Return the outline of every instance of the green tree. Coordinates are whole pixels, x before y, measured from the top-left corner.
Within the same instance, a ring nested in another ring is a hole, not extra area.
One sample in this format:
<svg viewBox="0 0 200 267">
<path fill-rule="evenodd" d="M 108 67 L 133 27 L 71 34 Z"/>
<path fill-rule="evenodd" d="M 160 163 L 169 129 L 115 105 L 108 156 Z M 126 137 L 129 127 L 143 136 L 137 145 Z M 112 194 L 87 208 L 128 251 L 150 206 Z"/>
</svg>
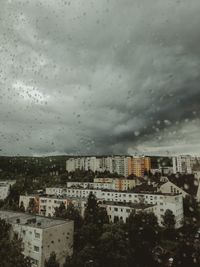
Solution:
<svg viewBox="0 0 200 267">
<path fill-rule="evenodd" d="M 97 247 L 97 256 L 98 266 L 111 267 L 109 266 L 116 267 L 128 267 L 129 265 L 130 250 L 129 245 L 127 234 L 121 226 L 120 224 L 114 224 L 112 225 L 107 225 L 104 227 L 104 231 L 103 233 L 99 239 Z"/>
<path fill-rule="evenodd" d="M 149 213 L 141 212 L 137 214 L 136 215 L 133 211 L 130 215 L 127 223 L 128 233 L 132 258 L 131 259 L 131 264 L 140 267 L 144 267 L 155 266 L 156 264 L 152 251 L 159 242 L 160 240 L 160 234 L 159 230 L 160 230 L 158 225 L 157 218 L 153 213 Z"/>
<path fill-rule="evenodd" d="M 27 207 L 28 212 L 32 214 L 36 214 L 37 212 L 37 207 L 36 202 L 34 198 L 31 198 L 29 202 L 28 209 Z"/>
<path fill-rule="evenodd" d="M 193 218 L 193 221 L 199 221 L 200 217 L 200 213 L 199 209 L 198 204 L 195 198 L 191 196 L 186 196 L 183 200 L 183 206 L 184 212 L 184 216 L 187 217 Z"/>
<path fill-rule="evenodd" d="M 25 212 L 25 209 L 23 201 L 21 201 L 19 209 L 21 212 Z"/>
<path fill-rule="evenodd" d="M 22 245 L 21 240 L 18 239 L 17 235 L 13 235 L 12 241 L 10 238 L 11 225 L 0 219 L 0 230 L 1 228 L 0 235 L 0 266 L 3 267 L 31 267 L 31 264 L 29 259 L 22 254 Z"/>
<path fill-rule="evenodd" d="M 74 222 L 74 224 L 75 230 L 80 229 L 83 223 L 83 220 L 78 209 L 76 209 L 72 203 L 69 203 L 68 207 L 67 205 L 67 210 L 66 208 L 63 202 L 62 202 L 59 207 L 55 209 L 55 213 L 54 215 L 55 217 L 59 217 L 65 219 L 73 220 Z"/>
<path fill-rule="evenodd" d="M 163 217 L 163 221 L 162 223 L 166 229 L 171 230 L 175 228 L 175 217 L 172 211 L 168 209 L 167 209 L 164 214 Z"/>
<path fill-rule="evenodd" d="M 99 207 L 96 196 L 94 194 L 90 193 L 88 198 L 84 215 L 84 223 L 87 224 L 96 224 L 100 226 L 102 226 L 105 224 L 109 223 L 109 219 L 105 208 L 101 207 Z"/>
<path fill-rule="evenodd" d="M 94 194 L 90 193 L 88 197 L 88 198 L 85 211 L 84 218 L 84 223 L 87 224 L 97 224 L 98 222 L 98 215 L 99 209 L 96 197 Z"/>
<path fill-rule="evenodd" d="M 200 266 L 200 249 L 199 245 L 194 243 L 194 239 L 189 239 L 191 240 L 186 239 L 182 239 L 184 240 L 180 241 L 176 250 L 174 262 L 173 266 L 176 267 L 196 267 Z"/>
<path fill-rule="evenodd" d="M 45 260 L 45 262 L 44 266 L 47 267 L 59 267 L 60 265 L 56 258 L 56 256 L 55 252 L 52 252 L 48 260 Z"/>
<path fill-rule="evenodd" d="M 66 208 L 64 203 L 62 202 L 59 207 L 56 207 L 55 210 L 54 216 L 60 218 L 65 218 L 66 216 Z"/>
</svg>

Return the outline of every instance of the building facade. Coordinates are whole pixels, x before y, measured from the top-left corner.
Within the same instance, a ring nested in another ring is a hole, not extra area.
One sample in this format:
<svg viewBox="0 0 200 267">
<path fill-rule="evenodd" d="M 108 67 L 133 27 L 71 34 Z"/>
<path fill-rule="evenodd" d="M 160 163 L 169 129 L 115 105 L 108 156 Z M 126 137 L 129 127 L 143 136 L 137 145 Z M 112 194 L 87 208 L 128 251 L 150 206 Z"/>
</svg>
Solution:
<svg viewBox="0 0 200 267">
<path fill-rule="evenodd" d="M 144 204 L 157 205 L 157 211 L 156 215 L 158 219 L 158 223 L 162 226 L 163 216 L 167 209 L 169 209 L 174 213 L 176 223 L 175 228 L 181 228 L 183 221 L 183 197 L 181 193 L 172 192 L 168 193 L 154 192 L 155 193 L 145 192 L 139 193 L 114 191 L 108 190 L 92 189 L 62 188 L 64 189 L 54 188 L 46 188 L 46 194 L 51 195 L 51 193 L 55 195 L 58 191 L 60 197 L 66 197 L 64 198 L 71 197 L 76 198 L 87 199 L 90 193 L 94 194 L 99 201 L 109 201 L 123 203 Z"/>
<path fill-rule="evenodd" d="M 178 155 L 180 156 L 173 157 L 172 161 L 173 163 L 173 173 L 179 173 L 192 174 L 193 172 L 193 167 L 196 162 L 198 158 L 188 155 Z"/>
<path fill-rule="evenodd" d="M 73 252 L 73 238 L 74 226 L 73 221 L 60 220 L 38 216 L 35 216 L 23 213 L 12 212 L 4 211 L 0 211 L 0 218 L 6 220 L 11 226 L 11 235 L 17 233 L 19 238 L 21 238 L 24 250 L 23 249 L 23 254 L 28 257 L 30 257 L 31 261 L 33 267 L 44 267 L 44 262 L 49 258 L 51 253 L 54 252 L 56 253 L 57 259 L 61 266 L 63 265 L 67 256 L 71 256 Z"/>
<path fill-rule="evenodd" d="M 115 173 L 123 176 L 126 177 L 132 174 L 138 177 L 143 177 L 145 173 L 145 171 L 149 171 L 151 168 L 151 161 L 150 157 L 145 157 L 141 156 L 136 157 L 126 156 L 110 156 L 106 157 L 89 157 L 69 158 L 66 162 L 66 170 L 69 172 L 73 172 L 77 169 L 82 170 L 90 170 L 94 172 L 101 172 L 108 171 L 111 173 Z"/>
<path fill-rule="evenodd" d="M 3 181 L 0 181 L 0 200 L 5 200 L 8 196 L 9 195 L 11 186 L 12 186 L 17 182 L 14 180 L 7 180 Z"/>
<path fill-rule="evenodd" d="M 136 176 L 137 177 L 144 177 L 145 173 L 145 172 L 149 172 L 151 168 L 151 161 L 150 157 L 132 157 L 131 160 L 131 171 L 130 169 L 131 173 L 129 174 L 132 174 Z"/>
</svg>

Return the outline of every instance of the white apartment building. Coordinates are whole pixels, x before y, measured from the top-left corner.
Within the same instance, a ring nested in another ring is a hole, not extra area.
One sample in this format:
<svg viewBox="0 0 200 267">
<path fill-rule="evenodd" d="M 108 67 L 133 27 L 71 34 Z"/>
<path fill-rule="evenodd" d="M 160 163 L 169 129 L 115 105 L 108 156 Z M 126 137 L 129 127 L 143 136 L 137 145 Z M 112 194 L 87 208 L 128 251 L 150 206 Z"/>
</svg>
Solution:
<svg viewBox="0 0 200 267">
<path fill-rule="evenodd" d="M 13 233 L 17 233 L 19 237 L 22 241 L 24 250 L 23 251 L 23 255 L 30 257 L 33 267 L 44 267 L 44 262 L 49 258 L 51 253 L 55 252 L 61 267 L 63 265 L 67 256 L 71 256 L 73 252 L 73 238 L 74 226 L 73 221 L 61 220 L 47 218 L 39 216 L 35 216 L 23 213 L 12 212 L 6 211 L 0 211 L 0 218 L 6 220 L 11 226 L 11 237 Z"/>
<path fill-rule="evenodd" d="M 175 193 L 182 194 L 183 198 L 184 198 L 188 195 L 189 195 L 188 193 L 176 185 L 170 181 L 168 181 L 164 183 L 159 187 L 159 191 L 162 193 Z"/>
<path fill-rule="evenodd" d="M 84 209 L 83 209 L 85 202 L 86 204 L 86 199 L 76 198 L 71 197 L 63 198 L 65 197 L 48 196 L 28 195 L 20 195 L 19 203 L 19 207 L 22 201 L 23 202 L 25 210 L 26 211 L 28 211 L 29 203 L 32 198 L 38 206 L 38 207 L 36 210 L 38 215 L 49 217 L 53 217 L 55 213 L 55 209 L 59 207 L 61 205 L 60 204 L 64 203 L 65 207 L 67 208 L 69 204 L 73 204 L 75 208 L 77 208 L 83 216 Z"/>
<path fill-rule="evenodd" d="M 182 226 L 183 216 L 183 199 L 182 194 L 174 193 L 148 193 L 150 192 L 141 193 L 125 192 L 91 189 L 82 189 L 66 188 L 61 190 L 63 190 L 61 195 L 64 197 L 84 198 L 84 199 L 88 197 L 91 192 L 96 196 L 99 201 L 108 201 L 124 203 L 147 204 L 157 205 L 157 213 L 156 215 L 158 219 L 158 223 L 162 226 L 162 221 L 163 221 L 162 217 L 167 209 L 171 210 L 175 216 L 176 223 L 175 227 L 178 228 Z M 51 195 L 52 192 L 54 196 L 58 191 L 60 195 L 60 189 L 52 188 L 46 188 L 46 194 Z"/>
<path fill-rule="evenodd" d="M 72 188 L 98 189 L 103 189 L 121 191 L 126 191 L 131 189 L 135 187 L 136 185 L 136 180 L 132 180 L 119 178 L 114 178 L 116 179 L 110 178 L 96 178 L 95 177 L 94 182 L 68 182 L 66 187 L 69 188 L 74 187 Z M 108 182 L 103 182 L 104 180 L 105 179 L 111 180 Z M 100 182 L 97 182 L 98 181 Z"/>
<path fill-rule="evenodd" d="M 143 204 L 124 203 L 108 202 L 104 202 L 100 204 L 100 206 L 105 208 L 107 212 L 109 219 L 110 222 L 114 223 L 121 220 L 122 221 L 125 223 L 130 215 L 130 213 L 134 211 L 135 213 L 144 212 L 150 213 L 151 212 L 155 214 L 157 214 L 157 206 L 152 204 L 153 205 Z"/>
<path fill-rule="evenodd" d="M 114 184 L 114 190 L 121 191 L 127 191 L 133 188 L 137 185 L 141 184 L 141 183 L 138 178 L 133 179 L 117 178 L 94 178 L 94 183 L 103 184 Z"/>
<path fill-rule="evenodd" d="M 127 177 L 129 174 L 129 163 L 130 157 L 124 156 L 113 156 L 109 157 L 98 157 L 100 158 L 94 157 L 89 157 L 69 158 L 66 162 L 66 169 L 68 172 L 72 172 L 76 170 L 76 169 L 85 170 L 90 170 L 94 172 L 96 171 L 101 172 L 108 171 L 111 173 L 116 173 L 123 176 Z"/>
<path fill-rule="evenodd" d="M 16 181 L 14 180 L 6 180 L 4 181 L 0 181 L 0 200 L 3 200 L 7 198 L 9 194 L 10 190 L 10 187 L 16 183 Z"/>
<path fill-rule="evenodd" d="M 193 171 L 193 165 L 194 165 L 196 161 L 196 157 L 195 157 L 188 155 L 182 155 L 174 157 L 173 158 L 172 160 L 173 164 L 173 173 L 180 173 L 191 174 Z"/>
<path fill-rule="evenodd" d="M 86 170 L 86 171 L 90 170 L 94 172 L 97 171 L 101 171 L 100 168 L 100 160 L 98 158 L 94 157 L 81 157 L 77 158 L 69 158 L 66 162 L 66 170 L 69 172 L 73 172 L 78 169 L 81 170 Z"/>
<path fill-rule="evenodd" d="M 2 200 L 6 199 L 9 194 L 10 190 L 10 185 L 1 185 L 0 183 L 0 200 Z"/>
<path fill-rule="evenodd" d="M 67 183 L 66 187 L 69 188 L 73 187 L 76 188 L 83 188 L 87 189 L 85 188 L 98 189 L 102 189 L 115 190 L 115 183 L 104 183 L 88 182 L 67 182 Z"/>
</svg>

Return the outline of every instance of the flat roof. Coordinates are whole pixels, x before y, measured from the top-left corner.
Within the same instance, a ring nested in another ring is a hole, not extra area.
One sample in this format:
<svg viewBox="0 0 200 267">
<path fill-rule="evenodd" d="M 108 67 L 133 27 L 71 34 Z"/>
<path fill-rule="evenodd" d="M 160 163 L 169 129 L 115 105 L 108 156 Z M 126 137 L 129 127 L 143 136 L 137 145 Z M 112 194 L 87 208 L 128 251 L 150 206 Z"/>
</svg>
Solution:
<svg viewBox="0 0 200 267">
<path fill-rule="evenodd" d="M 55 195 L 41 194 L 32 194 L 28 195 L 19 195 L 22 197 L 37 198 L 35 197 L 43 198 L 52 199 L 59 200 L 63 200 L 67 199 L 72 200 L 77 200 L 75 199 L 83 200 L 87 199 L 87 197 L 83 197 L 69 196 L 63 194 L 62 196 Z"/>
<path fill-rule="evenodd" d="M 35 215 L 24 213 L 19 212 L 7 211 L 0 210 L 0 218 L 6 220 L 8 223 L 13 224 L 23 225 L 35 228 L 45 229 L 48 228 L 72 222 L 71 220 L 64 220 L 54 218 L 50 218 L 37 215 Z"/>
</svg>

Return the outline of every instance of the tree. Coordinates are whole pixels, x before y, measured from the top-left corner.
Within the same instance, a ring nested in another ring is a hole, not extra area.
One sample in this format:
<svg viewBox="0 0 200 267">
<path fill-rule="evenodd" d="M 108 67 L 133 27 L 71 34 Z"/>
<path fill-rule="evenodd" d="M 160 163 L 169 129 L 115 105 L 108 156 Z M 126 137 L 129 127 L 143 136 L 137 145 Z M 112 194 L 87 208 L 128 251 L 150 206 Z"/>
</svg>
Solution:
<svg viewBox="0 0 200 267">
<path fill-rule="evenodd" d="M 27 209 L 29 213 L 36 214 L 37 212 L 37 204 L 35 199 L 33 198 L 31 198 L 29 202 L 29 204 Z"/>
<path fill-rule="evenodd" d="M 163 215 L 163 222 L 162 222 L 165 228 L 169 230 L 171 230 L 175 228 L 175 217 L 172 211 L 168 209 L 164 212 L 166 213 Z"/>
<path fill-rule="evenodd" d="M 10 238 L 11 225 L 0 219 L 0 230 L 1 228 L 0 235 L 0 256 L 1 262 L 0 266 L 3 267 L 31 267 L 31 264 L 29 258 L 25 257 L 22 253 L 22 244 L 20 239 L 18 239 L 17 235 L 14 235 L 12 241 Z"/>
<path fill-rule="evenodd" d="M 176 267 L 195 267 L 200 266 L 200 249 L 199 245 L 194 244 L 194 239 L 188 240 L 189 239 L 185 239 L 181 241 L 180 241 L 177 248 L 176 252 L 173 266 Z"/>
<path fill-rule="evenodd" d="M 96 196 L 91 193 L 90 192 L 87 202 L 84 217 L 84 223 L 87 224 L 96 224 L 100 226 L 104 225 L 105 224 L 109 223 L 109 219 L 105 208 L 99 206 L 97 202 Z"/>
<path fill-rule="evenodd" d="M 109 217 L 108 217 L 106 209 L 103 207 L 99 207 L 97 215 L 97 223 L 99 226 L 103 226 L 104 224 L 108 224 L 109 222 Z"/>
<path fill-rule="evenodd" d="M 62 202 L 59 207 L 56 207 L 55 210 L 54 216 L 60 218 L 65 218 L 66 214 L 66 208 L 64 203 Z"/>
<path fill-rule="evenodd" d="M 21 201 L 19 209 L 21 212 L 25 212 L 25 209 L 23 201 Z"/>
<path fill-rule="evenodd" d="M 98 212 L 99 210 L 97 201 L 96 196 L 91 193 L 90 193 L 88 197 L 88 198 L 85 211 L 84 218 L 84 222 L 87 224 L 91 224 L 89 223 L 96 224 L 97 224 L 98 220 Z"/>
<path fill-rule="evenodd" d="M 133 211 L 129 217 L 127 224 L 129 240 L 130 242 L 130 247 L 132 256 L 132 260 L 131 265 L 135 265 L 139 267 L 151 266 L 155 266 L 156 264 L 152 251 L 159 242 L 160 240 L 160 234 L 159 230 L 160 230 L 158 225 L 157 218 L 153 213 L 149 213 L 141 212 L 137 214 L 136 215 Z"/>
<path fill-rule="evenodd" d="M 83 220 L 78 209 L 76 209 L 72 203 L 69 203 L 68 207 L 67 205 L 67 210 L 66 208 L 63 202 L 62 202 L 59 207 L 55 209 L 55 213 L 54 215 L 55 217 L 59 217 L 65 219 L 73 220 L 74 221 L 74 225 L 75 229 L 76 230 L 82 227 Z"/>
<path fill-rule="evenodd" d="M 98 226 L 97 224 L 84 224 L 81 229 L 78 230 L 74 237 L 74 248 L 78 251 L 82 250 L 85 246 L 97 246 L 99 237 L 101 236 L 102 231 Z"/>
<path fill-rule="evenodd" d="M 55 252 L 52 252 L 48 260 L 45 260 L 45 262 L 44 266 L 47 267 L 59 267 L 60 265 L 56 258 L 56 256 Z"/>
<path fill-rule="evenodd" d="M 200 218 L 200 214 L 198 204 L 195 198 L 191 196 L 186 196 L 183 200 L 183 206 L 184 212 L 184 216 L 187 217 L 193 218 L 194 221 L 198 221 Z"/>
<path fill-rule="evenodd" d="M 99 265 L 97 266 L 111 267 L 109 266 L 116 267 L 127 267 L 129 266 L 129 262 L 130 252 L 128 239 L 127 234 L 121 226 L 120 224 L 115 224 L 111 225 L 108 225 L 104 227 L 104 231 L 99 240 L 97 247 L 97 258 Z"/>
</svg>

